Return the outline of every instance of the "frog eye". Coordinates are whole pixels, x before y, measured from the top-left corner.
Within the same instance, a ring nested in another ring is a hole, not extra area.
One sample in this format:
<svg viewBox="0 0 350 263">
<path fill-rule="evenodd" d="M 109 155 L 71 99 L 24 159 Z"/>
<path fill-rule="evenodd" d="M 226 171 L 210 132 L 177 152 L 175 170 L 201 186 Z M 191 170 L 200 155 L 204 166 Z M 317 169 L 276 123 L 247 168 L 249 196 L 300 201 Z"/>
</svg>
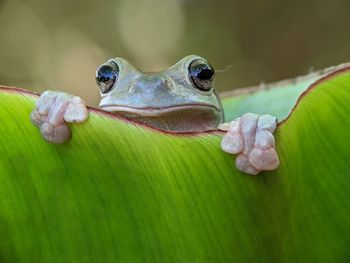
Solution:
<svg viewBox="0 0 350 263">
<path fill-rule="evenodd" d="M 109 61 L 98 68 L 96 72 L 96 81 L 98 86 L 102 93 L 106 93 L 111 90 L 112 87 L 115 82 L 118 78 L 119 74 L 119 69 L 118 64 L 112 61 Z"/>
<path fill-rule="evenodd" d="M 194 59 L 190 64 L 188 69 L 190 78 L 195 87 L 202 91 L 209 91 L 212 89 L 212 85 L 214 78 L 215 73 L 213 68 L 208 62 L 203 59 Z"/>
</svg>

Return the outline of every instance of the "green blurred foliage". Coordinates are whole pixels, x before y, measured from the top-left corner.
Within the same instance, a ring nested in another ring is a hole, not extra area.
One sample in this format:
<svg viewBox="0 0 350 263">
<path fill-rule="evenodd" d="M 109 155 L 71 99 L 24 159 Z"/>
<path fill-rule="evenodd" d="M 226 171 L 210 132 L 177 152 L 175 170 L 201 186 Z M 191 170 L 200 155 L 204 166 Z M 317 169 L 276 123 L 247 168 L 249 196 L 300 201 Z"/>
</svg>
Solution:
<svg viewBox="0 0 350 263">
<path fill-rule="evenodd" d="M 94 82 L 94 72 L 97 66 L 109 58 L 117 56 L 124 57 L 136 66 L 146 71 L 155 71 L 172 65 L 184 56 L 192 53 L 206 57 L 217 70 L 216 87 L 220 91 L 272 81 L 307 73 L 312 68 L 322 68 L 350 60 L 350 36 L 347 32 L 350 24 L 350 1 L 346 0 L 297 1 L 277 0 L 252 1 L 234 0 L 211 1 L 207 0 L 101 0 L 97 1 L 39 0 L 0 0 L 0 83 L 40 91 L 47 89 L 58 89 L 82 96 L 91 105 L 96 106 L 99 99 L 98 91 Z"/>
</svg>

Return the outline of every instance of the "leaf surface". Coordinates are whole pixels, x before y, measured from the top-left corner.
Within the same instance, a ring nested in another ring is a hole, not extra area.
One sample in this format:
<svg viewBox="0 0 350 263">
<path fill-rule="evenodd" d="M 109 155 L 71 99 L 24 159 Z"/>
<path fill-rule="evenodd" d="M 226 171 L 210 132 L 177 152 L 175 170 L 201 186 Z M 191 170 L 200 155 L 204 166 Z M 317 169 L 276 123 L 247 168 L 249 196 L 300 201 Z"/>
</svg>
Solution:
<svg viewBox="0 0 350 263">
<path fill-rule="evenodd" d="M 249 176 L 238 172 L 234 166 L 234 158 L 222 152 L 219 146 L 223 133 L 219 132 L 180 135 L 161 132 L 123 120 L 112 115 L 92 108 L 88 122 L 71 125 L 73 136 L 68 143 L 61 145 L 49 144 L 41 138 L 37 128 L 31 125 L 29 118 L 36 97 L 25 92 L 12 89 L 2 88 L 0 92 L 0 156 L 0 262 L 239 262 L 349 262 L 350 228 L 349 204 L 350 152 L 350 73 L 349 69 L 343 69 L 314 84 L 301 98 L 289 118 L 279 124 L 276 134 L 276 146 L 282 164 L 277 171 L 264 173 L 258 176 Z"/>
<path fill-rule="evenodd" d="M 331 67 L 292 79 L 285 80 L 274 83 L 268 84 L 263 83 L 258 86 L 220 93 L 225 114 L 225 121 L 227 122 L 239 117 L 248 112 L 251 112 L 259 114 L 269 114 L 277 117 L 279 121 L 284 120 L 289 114 L 301 94 L 313 83 L 322 78 L 337 71 L 341 70 L 350 66 L 350 63 L 345 63 L 340 65 Z"/>
</svg>

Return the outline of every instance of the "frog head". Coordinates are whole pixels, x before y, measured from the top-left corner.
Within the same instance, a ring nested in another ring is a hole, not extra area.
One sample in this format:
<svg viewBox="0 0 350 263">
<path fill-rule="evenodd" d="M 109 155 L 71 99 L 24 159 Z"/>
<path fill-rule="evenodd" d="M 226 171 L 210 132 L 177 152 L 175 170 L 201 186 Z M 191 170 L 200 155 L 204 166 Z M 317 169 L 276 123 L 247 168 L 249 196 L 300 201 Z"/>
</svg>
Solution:
<svg viewBox="0 0 350 263">
<path fill-rule="evenodd" d="M 127 60 L 120 58 L 114 58 L 109 60 L 98 68 L 96 72 L 96 80 L 99 88 L 101 96 L 99 107 L 104 110 L 122 115 L 128 119 L 134 120 L 165 131 L 180 132 L 197 132 L 213 130 L 223 121 L 223 112 L 221 103 L 214 89 L 214 78 L 215 74 L 214 70 L 207 60 L 199 56 L 191 55 L 184 58 L 171 67 L 160 72 L 150 73 L 145 73 L 134 67 Z"/>
</svg>

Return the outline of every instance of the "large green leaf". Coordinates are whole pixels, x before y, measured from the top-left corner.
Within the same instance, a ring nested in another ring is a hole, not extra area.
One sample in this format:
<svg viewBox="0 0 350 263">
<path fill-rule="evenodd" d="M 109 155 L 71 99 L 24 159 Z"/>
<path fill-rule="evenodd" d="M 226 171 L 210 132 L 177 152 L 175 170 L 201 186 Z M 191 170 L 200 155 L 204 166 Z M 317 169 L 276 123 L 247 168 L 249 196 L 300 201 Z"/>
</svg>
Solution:
<svg viewBox="0 0 350 263">
<path fill-rule="evenodd" d="M 281 165 L 277 171 L 250 176 L 237 172 L 233 164 L 234 158 L 219 149 L 222 132 L 180 135 L 165 133 L 122 120 L 112 115 L 93 109 L 87 123 L 72 125 L 73 136 L 70 142 L 62 145 L 53 145 L 43 141 L 37 129 L 29 123 L 29 114 L 34 104 L 35 96 L 21 91 L 3 88 L 0 93 L 0 156 L 0 262 L 234 262 L 346 262 L 350 260 L 349 250 L 350 242 L 349 188 L 350 180 L 350 106 L 350 71 L 344 70 L 316 83 L 302 98 L 290 117 L 278 126 L 276 136 Z"/>
</svg>

